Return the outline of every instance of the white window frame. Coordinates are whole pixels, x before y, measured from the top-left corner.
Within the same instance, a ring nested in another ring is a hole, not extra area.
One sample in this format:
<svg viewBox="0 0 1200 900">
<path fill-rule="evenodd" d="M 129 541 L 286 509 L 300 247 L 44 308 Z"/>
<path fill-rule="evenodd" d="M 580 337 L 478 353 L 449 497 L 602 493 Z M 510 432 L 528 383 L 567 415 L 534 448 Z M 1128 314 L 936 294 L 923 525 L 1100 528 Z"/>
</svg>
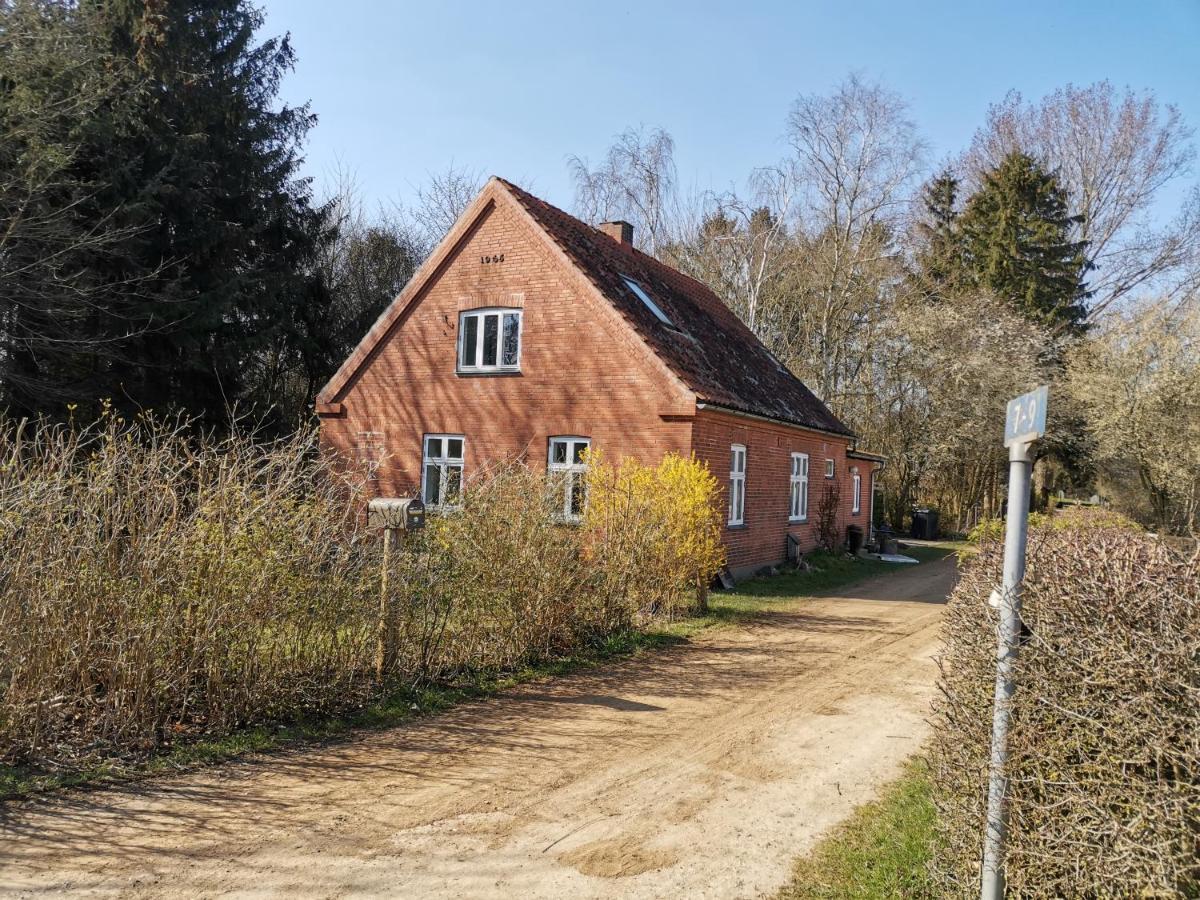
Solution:
<svg viewBox="0 0 1200 900">
<path fill-rule="evenodd" d="M 590 450 L 591 438 L 575 435 L 554 435 L 548 439 L 547 471 L 553 492 L 561 491 L 560 503 L 557 513 L 564 522 L 580 522 L 583 513 L 574 513 L 570 507 L 574 484 L 579 480 L 583 480 L 583 508 L 586 508 L 587 498 L 586 475 L 588 466 L 586 462 L 578 463 L 574 461 L 577 448 L 581 444 L 586 451 Z M 555 443 L 566 443 L 565 462 L 556 462 L 554 457 Z M 556 478 L 561 478 L 561 485 L 553 483 Z"/>
<path fill-rule="evenodd" d="M 856 515 L 861 514 L 861 491 L 862 481 L 861 474 L 856 471 L 852 472 L 852 505 L 851 514 Z"/>
<path fill-rule="evenodd" d="M 830 458 L 826 458 L 825 463 L 825 479 L 834 479 L 835 475 L 835 461 Z"/>
<path fill-rule="evenodd" d="M 519 308 L 497 307 L 486 307 L 459 312 L 458 336 L 456 342 L 456 372 L 467 374 L 520 372 L 523 337 L 523 310 Z M 515 315 L 517 320 L 517 338 L 516 361 L 508 364 L 503 363 L 503 349 L 504 323 L 506 315 Z M 497 316 L 496 363 L 489 365 L 483 363 L 484 355 L 484 318 L 490 315 Z M 465 363 L 465 348 L 466 323 L 469 318 L 477 319 L 475 339 L 475 364 Z"/>
<path fill-rule="evenodd" d="M 730 526 L 741 526 L 745 524 L 745 502 L 747 459 L 747 449 L 745 445 L 739 444 L 732 444 L 729 483 L 729 515 L 727 523 Z"/>
<path fill-rule="evenodd" d="M 465 467 L 466 439 L 464 434 L 429 433 L 422 436 L 421 497 L 427 509 L 444 511 L 458 509 L 462 507 L 463 479 Z M 426 502 L 428 468 L 432 465 L 437 466 L 439 474 L 438 495 L 440 502 L 435 504 Z M 448 471 L 457 468 L 459 475 L 458 503 L 445 503 Z M 448 455 L 448 440 L 462 440 L 462 456 L 456 458 Z M 429 452 L 429 444 L 430 440 L 442 440 L 442 453 L 432 457 Z"/>
<path fill-rule="evenodd" d="M 809 457 L 808 453 L 792 452 L 791 457 L 789 504 L 789 521 L 795 523 L 805 523 L 808 519 L 809 469 Z"/>
</svg>

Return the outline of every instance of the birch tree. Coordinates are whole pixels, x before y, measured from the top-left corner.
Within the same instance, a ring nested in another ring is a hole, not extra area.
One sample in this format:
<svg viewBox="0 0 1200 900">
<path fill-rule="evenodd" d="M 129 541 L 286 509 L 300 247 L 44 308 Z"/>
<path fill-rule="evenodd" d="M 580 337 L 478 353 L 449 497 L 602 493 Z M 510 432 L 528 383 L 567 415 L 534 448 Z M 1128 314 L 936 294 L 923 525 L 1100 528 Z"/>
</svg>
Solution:
<svg viewBox="0 0 1200 900">
<path fill-rule="evenodd" d="M 792 351 L 787 362 L 807 376 L 811 387 L 838 411 L 849 412 L 871 350 L 873 324 L 897 257 L 895 236 L 910 202 L 913 184 L 922 164 L 924 148 L 902 98 L 878 84 L 871 84 L 852 74 L 829 95 L 802 96 L 794 103 L 788 119 L 788 139 L 794 155 L 786 162 L 798 195 L 796 223 L 802 246 L 786 326 Z"/>
<path fill-rule="evenodd" d="M 577 216 L 592 224 L 620 218 L 634 225 L 635 243 L 648 254 L 657 256 L 672 239 L 673 226 L 678 209 L 676 165 L 674 159 L 675 144 L 670 134 L 660 128 L 649 130 L 640 127 L 627 129 L 618 135 L 602 161 L 594 169 L 584 157 L 572 156 L 567 163 L 575 186 L 575 204 Z"/>
</svg>

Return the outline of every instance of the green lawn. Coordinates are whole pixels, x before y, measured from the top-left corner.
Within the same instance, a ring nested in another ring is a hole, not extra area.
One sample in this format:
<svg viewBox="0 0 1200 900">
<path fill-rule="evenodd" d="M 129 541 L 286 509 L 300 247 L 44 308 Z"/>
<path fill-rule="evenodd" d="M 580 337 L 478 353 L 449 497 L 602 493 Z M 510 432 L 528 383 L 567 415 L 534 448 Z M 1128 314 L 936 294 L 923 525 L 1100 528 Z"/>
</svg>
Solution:
<svg viewBox="0 0 1200 900">
<path fill-rule="evenodd" d="M 863 579 L 904 568 L 899 564 L 814 553 L 812 570 L 744 581 L 734 591 L 713 591 L 708 613 L 660 625 L 649 630 L 612 636 L 601 644 L 558 659 L 506 673 L 464 677 L 454 683 L 398 691 L 352 714 L 272 726 L 255 726 L 224 737 L 190 743 L 135 764 L 110 761 L 82 771 L 66 773 L 0 765 L 0 800 L 47 790 L 184 770 L 234 758 L 247 753 L 269 751 L 335 738 L 360 728 L 376 729 L 397 726 L 416 717 L 438 713 L 468 699 L 486 697 L 515 684 L 554 677 L 616 659 L 683 643 L 701 631 L 743 622 L 784 603 L 818 596 Z M 936 547 L 913 547 L 908 553 L 924 562 L 945 557 L 955 546 L 947 544 Z"/>
<path fill-rule="evenodd" d="M 920 759 L 908 763 L 903 776 L 884 790 L 879 799 L 857 809 L 852 817 L 795 864 L 792 882 L 777 895 L 777 900 L 834 900 L 898 898 L 924 898 L 937 896 L 927 876 L 934 832 L 934 810 L 926 767 Z"/>
</svg>

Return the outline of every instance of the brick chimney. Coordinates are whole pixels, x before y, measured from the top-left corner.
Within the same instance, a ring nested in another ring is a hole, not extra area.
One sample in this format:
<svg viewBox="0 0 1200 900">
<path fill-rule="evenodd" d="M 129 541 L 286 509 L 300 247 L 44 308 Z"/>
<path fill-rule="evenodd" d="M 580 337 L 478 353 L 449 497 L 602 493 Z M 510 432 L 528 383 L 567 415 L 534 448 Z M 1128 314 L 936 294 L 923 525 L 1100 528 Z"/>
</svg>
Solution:
<svg viewBox="0 0 1200 900">
<path fill-rule="evenodd" d="M 631 245 L 633 240 L 633 226 L 627 222 L 618 220 L 616 221 L 602 223 L 597 226 L 600 231 L 622 244 Z"/>
</svg>

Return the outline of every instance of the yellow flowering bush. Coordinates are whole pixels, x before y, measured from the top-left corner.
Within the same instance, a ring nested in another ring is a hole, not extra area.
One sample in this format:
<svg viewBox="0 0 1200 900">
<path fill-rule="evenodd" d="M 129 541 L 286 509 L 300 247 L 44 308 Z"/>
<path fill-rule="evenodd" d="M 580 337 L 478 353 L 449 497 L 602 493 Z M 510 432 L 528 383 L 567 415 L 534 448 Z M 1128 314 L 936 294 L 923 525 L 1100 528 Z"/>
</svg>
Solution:
<svg viewBox="0 0 1200 900">
<path fill-rule="evenodd" d="M 693 458 L 668 453 L 657 466 L 647 466 L 627 457 L 614 465 L 594 450 L 588 458 L 588 501 L 583 520 L 586 548 L 596 567 L 595 577 L 601 582 L 598 591 L 605 605 L 603 616 L 606 621 L 631 622 L 639 615 L 660 614 L 669 617 L 695 605 L 705 608 L 708 583 L 726 560 L 720 538 L 721 521 L 718 482 L 706 466 Z"/>
</svg>

